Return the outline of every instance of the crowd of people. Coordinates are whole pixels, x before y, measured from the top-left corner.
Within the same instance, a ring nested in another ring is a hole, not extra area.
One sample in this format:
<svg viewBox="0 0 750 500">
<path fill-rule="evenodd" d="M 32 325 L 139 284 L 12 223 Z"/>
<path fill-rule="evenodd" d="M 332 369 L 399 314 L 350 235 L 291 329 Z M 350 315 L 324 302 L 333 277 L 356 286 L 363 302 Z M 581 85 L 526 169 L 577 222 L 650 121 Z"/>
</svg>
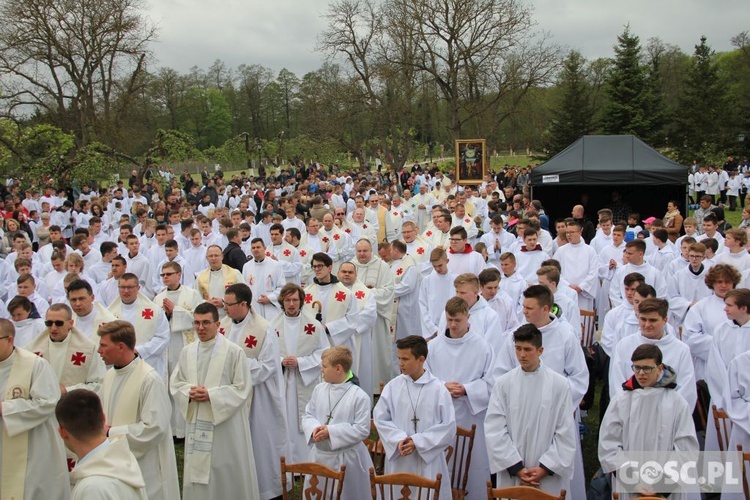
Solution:
<svg viewBox="0 0 750 500">
<path fill-rule="evenodd" d="M 388 176 L 301 165 L 265 179 L 202 170 L 200 178 L 155 170 L 143 188 L 135 175 L 126 183 L 58 190 L 46 185 L 24 189 L 12 180 L 3 189 L 6 256 L 0 262 L 0 396 L 1 498 L 272 499 L 282 495 L 281 463 L 317 462 L 335 469 L 346 464 L 343 499 L 359 499 L 369 495 L 370 456 L 364 444 L 373 424 L 385 451 L 384 473 L 409 472 L 433 479 L 442 473 L 441 498 L 452 498 L 446 449 L 454 444 L 458 427 L 475 430 L 465 498 L 486 498 L 486 484 L 532 486 L 554 494 L 565 488 L 573 499 L 587 498 L 580 425 L 582 413 L 591 406 L 597 377 L 602 380 L 598 458 L 604 476 L 616 477 L 623 451 L 645 452 L 718 450 L 719 441 L 709 408 L 725 409 L 734 424 L 726 448 L 750 447 L 750 281 L 749 206 L 738 229 L 724 221 L 723 205 L 710 193 L 700 193 L 700 207 L 689 217 L 671 200 L 663 217 L 641 217 L 615 196 L 612 205 L 589 215 L 583 205 L 572 206 L 570 216 L 551 220 L 540 201 L 529 197 L 528 170 L 510 168 L 475 185 L 458 185 L 431 163 Z M 183 485 L 179 486 L 174 443 L 184 442 Z M 584 318 L 595 313 L 595 337 L 584 336 Z"/>
</svg>

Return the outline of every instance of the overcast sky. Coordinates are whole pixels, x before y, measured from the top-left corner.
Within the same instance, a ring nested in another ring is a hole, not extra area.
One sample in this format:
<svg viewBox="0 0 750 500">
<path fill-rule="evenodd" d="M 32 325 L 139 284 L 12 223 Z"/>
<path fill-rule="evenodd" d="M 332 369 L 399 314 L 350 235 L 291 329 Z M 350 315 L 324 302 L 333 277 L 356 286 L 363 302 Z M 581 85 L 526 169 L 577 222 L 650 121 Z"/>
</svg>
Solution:
<svg viewBox="0 0 750 500">
<path fill-rule="evenodd" d="M 154 45 L 157 66 L 171 67 L 183 73 L 195 65 L 205 70 L 217 59 L 222 59 L 231 69 L 243 64 L 260 64 L 277 71 L 285 67 L 300 76 L 321 66 L 324 56 L 315 51 L 316 37 L 325 27 L 323 16 L 330 0 L 147 0 L 151 6 L 148 15 L 160 27 L 159 40 Z M 539 28 L 548 31 L 558 44 L 581 51 L 586 58 L 609 57 L 613 55 L 612 47 L 625 24 L 630 23 L 632 32 L 639 36 L 644 46 L 650 37 L 659 37 L 667 43 L 676 45 L 691 54 L 701 35 L 707 36 L 709 45 L 716 51 L 731 50 L 730 38 L 741 31 L 750 30 L 750 0 L 527 0 L 534 8 L 534 16 Z"/>
</svg>

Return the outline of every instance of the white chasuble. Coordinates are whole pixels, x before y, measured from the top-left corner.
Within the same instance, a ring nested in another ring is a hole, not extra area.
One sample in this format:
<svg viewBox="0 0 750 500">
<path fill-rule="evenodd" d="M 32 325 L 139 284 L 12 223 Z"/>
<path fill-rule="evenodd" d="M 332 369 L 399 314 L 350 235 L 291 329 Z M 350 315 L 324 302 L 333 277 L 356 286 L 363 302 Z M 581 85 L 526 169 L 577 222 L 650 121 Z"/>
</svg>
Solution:
<svg viewBox="0 0 750 500">
<path fill-rule="evenodd" d="M 101 357 L 98 353 L 98 345 L 86 337 L 76 328 L 72 328 L 66 338 L 60 342 L 53 342 L 50 338 L 48 330 L 43 331 L 37 338 L 28 345 L 28 350 L 49 361 L 58 379 L 59 383 L 66 387 L 67 391 L 82 388 L 98 393 L 106 370 Z"/>
</svg>

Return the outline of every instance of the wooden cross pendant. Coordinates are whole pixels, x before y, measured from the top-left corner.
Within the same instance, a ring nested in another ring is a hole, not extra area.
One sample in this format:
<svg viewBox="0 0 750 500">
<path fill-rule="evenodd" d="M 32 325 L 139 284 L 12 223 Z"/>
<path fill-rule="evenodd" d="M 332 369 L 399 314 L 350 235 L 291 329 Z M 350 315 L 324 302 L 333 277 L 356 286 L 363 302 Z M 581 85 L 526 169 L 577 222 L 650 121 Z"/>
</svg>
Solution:
<svg viewBox="0 0 750 500">
<path fill-rule="evenodd" d="M 327 419 L 326 420 L 325 425 L 328 425 L 332 419 L 332 414 L 328 414 L 330 415 L 327 415 Z"/>
<path fill-rule="evenodd" d="M 417 430 L 417 424 L 420 419 L 414 413 L 414 417 L 410 420 L 413 422 L 414 427 L 414 431 L 416 434 Z"/>
</svg>

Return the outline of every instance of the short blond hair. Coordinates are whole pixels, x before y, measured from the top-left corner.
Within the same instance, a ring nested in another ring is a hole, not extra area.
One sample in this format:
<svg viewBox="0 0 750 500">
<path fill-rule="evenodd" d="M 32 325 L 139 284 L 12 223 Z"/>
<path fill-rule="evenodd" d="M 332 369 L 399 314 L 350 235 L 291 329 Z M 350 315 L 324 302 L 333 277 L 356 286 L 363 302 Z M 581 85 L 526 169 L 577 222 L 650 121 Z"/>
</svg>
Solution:
<svg viewBox="0 0 750 500">
<path fill-rule="evenodd" d="M 474 286 L 479 291 L 479 278 L 475 275 L 471 273 L 464 273 L 459 275 L 455 278 L 453 283 L 455 288 L 457 288 L 462 285 L 466 284 L 470 284 Z"/>
<path fill-rule="evenodd" d="M 321 359 L 327 359 L 333 367 L 340 365 L 345 372 L 347 372 L 351 369 L 353 362 L 353 357 L 351 351 L 348 347 L 340 345 L 341 346 L 334 346 L 325 350 L 322 354 Z"/>
<path fill-rule="evenodd" d="M 449 299 L 446 304 L 445 309 L 446 315 L 454 316 L 460 314 L 469 314 L 469 307 L 467 302 L 463 298 L 455 296 Z"/>
<path fill-rule="evenodd" d="M 447 258 L 447 254 L 444 248 L 440 247 L 439 247 L 432 250 L 430 256 L 430 262 L 433 263 L 441 260 L 445 258 Z"/>
</svg>

